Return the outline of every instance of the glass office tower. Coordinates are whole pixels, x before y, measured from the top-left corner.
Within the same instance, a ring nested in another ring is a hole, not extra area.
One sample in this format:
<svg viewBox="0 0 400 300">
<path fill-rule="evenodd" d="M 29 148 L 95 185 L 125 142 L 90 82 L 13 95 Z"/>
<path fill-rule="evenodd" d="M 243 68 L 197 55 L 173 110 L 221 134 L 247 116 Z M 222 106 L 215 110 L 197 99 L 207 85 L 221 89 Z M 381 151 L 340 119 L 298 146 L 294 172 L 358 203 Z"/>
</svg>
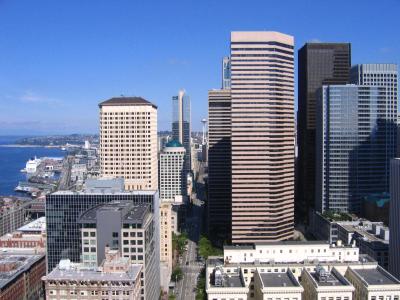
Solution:
<svg viewBox="0 0 400 300">
<path fill-rule="evenodd" d="M 297 124 L 298 160 L 296 164 L 296 214 L 298 218 L 304 222 L 308 221 L 308 210 L 314 207 L 315 197 L 315 136 L 316 108 L 318 97 L 318 91 L 323 85 L 334 84 L 345 84 L 349 83 L 349 74 L 351 63 L 351 45 L 348 43 L 306 43 L 298 52 L 298 113 Z"/>
<path fill-rule="evenodd" d="M 386 87 L 358 85 L 338 85 L 322 86 L 322 100 L 317 103 L 316 129 L 316 209 L 322 212 L 329 210 L 360 213 L 362 198 L 373 193 L 389 192 L 388 182 L 389 174 L 388 162 L 394 157 L 396 128 L 395 118 L 389 116 L 387 112 L 391 104 L 386 95 Z"/>
</svg>

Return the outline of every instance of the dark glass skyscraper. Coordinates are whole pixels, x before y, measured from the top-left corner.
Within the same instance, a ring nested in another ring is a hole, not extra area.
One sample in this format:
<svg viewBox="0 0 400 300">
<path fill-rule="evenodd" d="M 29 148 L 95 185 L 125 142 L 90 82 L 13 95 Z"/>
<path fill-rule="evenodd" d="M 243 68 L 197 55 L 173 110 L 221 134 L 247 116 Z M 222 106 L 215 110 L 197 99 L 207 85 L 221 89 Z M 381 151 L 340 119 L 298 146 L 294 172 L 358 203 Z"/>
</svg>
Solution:
<svg viewBox="0 0 400 300">
<path fill-rule="evenodd" d="M 180 90 L 178 96 L 173 96 L 172 99 L 173 109 L 172 132 L 172 139 L 178 141 L 182 144 L 186 151 L 185 156 L 185 168 L 188 173 L 191 169 L 191 111 L 190 98 L 184 90 Z"/>
<path fill-rule="evenodd" d="M 296 175 L 296 206 L 297 216 L 307 219 L 309 209 L 314 206 L 315 198 L 315 136 L 316 106 L 318 99 L 318 94 L 323 85 L 334 84 L 345 84 L 349 82 L 349 75 L 351 63 L 351 48 L 349 43 L 307 43 L 298 51 L 298 115 L 297 119 L 298 149 L 299 153 L 298 157 Z"/>
<path fill-rule="evenodd" d="M 223 89 L 219 90 L 210 90 L 208 94 L 208 121 L 209 125 L 208 138 L 209 143 L 208 162 L 208 200 L 206 204 L 207 210 L 207 228 L 210 236 L 215 240 L 222 242 L 226 240 L 230 240 L 231 226 L 231 104 L 230 89 Z"/>
</svg>

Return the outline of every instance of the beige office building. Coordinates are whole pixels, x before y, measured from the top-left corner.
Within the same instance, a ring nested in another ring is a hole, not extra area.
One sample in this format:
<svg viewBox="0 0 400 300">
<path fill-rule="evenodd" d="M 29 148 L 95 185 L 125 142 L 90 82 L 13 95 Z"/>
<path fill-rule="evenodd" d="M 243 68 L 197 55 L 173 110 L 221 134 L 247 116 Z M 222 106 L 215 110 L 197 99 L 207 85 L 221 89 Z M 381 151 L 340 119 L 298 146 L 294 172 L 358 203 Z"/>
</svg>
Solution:
<svg viewBox="0 0 400 300">
<path fill-rule="evenodd" d="M 294 218 L 294 69 L 293 54 L 294 40 L 292 36 L 276 32 L 231 32 L 231 112 L 232 194 L 232 244 L 283 240 L 291 238 L 293 234 Z"/>
<path fill-rule="evenodd" d="M 99 104 L 100 112 L 100 159 L 101 175 L 106 178 L 123 177 L 125 180 L 125 189 L 130 190 L 154 190 L 158 189 L 157 137 L 157 107 L 153 104 L 142 98 L 138 97 L 119 97 L 107 100 Z"/>
</svg>

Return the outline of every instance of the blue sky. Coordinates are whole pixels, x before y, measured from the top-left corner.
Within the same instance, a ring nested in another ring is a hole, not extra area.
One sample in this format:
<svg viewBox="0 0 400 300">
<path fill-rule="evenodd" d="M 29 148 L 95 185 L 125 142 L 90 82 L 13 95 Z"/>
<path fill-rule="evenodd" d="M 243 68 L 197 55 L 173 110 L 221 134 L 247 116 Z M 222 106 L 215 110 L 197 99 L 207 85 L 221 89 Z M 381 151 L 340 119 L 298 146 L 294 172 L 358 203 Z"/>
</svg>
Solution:
<svg viewBox="0 0 400 300">
<path fill-rule="evenodd" d="M 229 31 L 242 30 L 275 30 L 295 36 L 296 50 L 308 41 L 341 42 L 352 42 L 352 63 L 391 62 L 400 63 L 400 0 L 362 1 L 317 1 L 215 0 L 189 1 L 112 0 L 106 1 L 98 0 L 32 1 L 0 0 L 0 134 L 86 133 L 98 132 L 98 103 L 112 96 L 125 95 L 141 96 L 157 104 L 160 130 L 170 129 L 171 111 L 171 97 L 181 88 L 185 88 L 192 101 L 192 126 L 194 130 L 201 130 L 200 120 L 207 115 L 207 90 L 220 87 L 221 58 L 229 53 Z"/>
</svg>

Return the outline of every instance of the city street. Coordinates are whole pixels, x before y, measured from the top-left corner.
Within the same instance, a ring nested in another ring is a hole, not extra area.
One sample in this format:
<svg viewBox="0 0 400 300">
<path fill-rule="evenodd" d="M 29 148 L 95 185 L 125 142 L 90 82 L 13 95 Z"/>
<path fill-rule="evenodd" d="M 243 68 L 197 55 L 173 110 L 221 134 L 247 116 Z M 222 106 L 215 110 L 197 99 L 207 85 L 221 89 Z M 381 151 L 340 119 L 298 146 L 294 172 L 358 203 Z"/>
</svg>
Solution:
<svg viewBox="0 0 400 300">
<path fill-rule="evenodd" d="M 204 187 L 203 176 L 204 168 L 202 164 L 198 167 L 200 168 L 199 173 L 198 180 L 196 183 L 196 195 L 194 195 L 192 207 L 188 211 L 185 227 L 185 229 L 188 234 L 189 240 L 187 246 L 187 250 L 184 254 L 182 260 L 181 267 L 183 274 L 183 279 L 177 283 L 175 290 L 176 292 L 176 298 L 182 300 L 190 300 L 195 299 L 197 279 L 203 267 L 203 263 L 197 261 L 197 244 L 200 237 L 202 222 L 202 216 L 204 200 Z"/>
</svg>

